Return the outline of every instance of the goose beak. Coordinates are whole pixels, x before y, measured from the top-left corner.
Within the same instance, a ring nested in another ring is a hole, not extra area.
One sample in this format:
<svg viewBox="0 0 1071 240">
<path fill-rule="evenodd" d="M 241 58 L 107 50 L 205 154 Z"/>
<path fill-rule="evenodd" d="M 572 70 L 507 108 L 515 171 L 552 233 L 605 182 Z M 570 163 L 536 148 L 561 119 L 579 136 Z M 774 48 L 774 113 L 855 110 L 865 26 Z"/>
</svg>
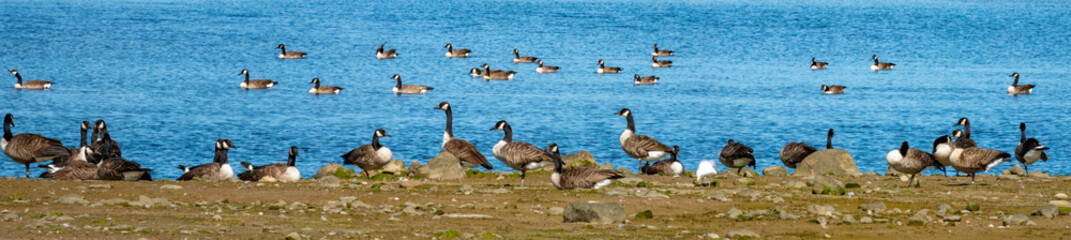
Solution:
<svg viewBox="0 0 1071 240">
<path fill-rule="evenodd" d="M 1042 147 L 1038 148 L 1035 149 L 1039 150 L 1048 150 L 1051 148 L 1045 147 Z"/>
<path fill-rule="evenodd" d="M 392 135 L 385 133 L 384 132 L 383 137 L 392 137 Z"/>
</svg>

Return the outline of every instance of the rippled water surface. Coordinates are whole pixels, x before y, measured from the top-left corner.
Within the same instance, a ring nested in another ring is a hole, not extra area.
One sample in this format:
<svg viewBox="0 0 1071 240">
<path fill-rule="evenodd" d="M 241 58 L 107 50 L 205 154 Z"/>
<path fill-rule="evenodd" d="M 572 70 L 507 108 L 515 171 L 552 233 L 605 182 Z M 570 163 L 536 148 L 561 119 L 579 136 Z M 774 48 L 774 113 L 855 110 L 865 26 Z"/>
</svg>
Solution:
<svg viewBox="0 0 1071 240">
<path fill-rule="evenodd" d="M 734 1 L 402 1 L 13 1 L 0 1 L 0 66 L 17 69 L 28 79 L 48 79 L 56 83 L 51 91 L 17 91 L 10 87 L 16 79 L 7 74 L 0 95 L 0 110 L 16 115 L 15 133 L 32 132 L 62 140 L 67 146 L 76 147 L 81 120 L 106 119 L 125 156 L 155 170 L 155 177 L 172 178 L 180 175 L 177 164 L 194 165 L 211 161 L 215 139 L 230 138 L 240 148 L 231 152 L 232 165 L 244 160 L 259 164 L 284 161 L 289 145 L 303 147 L 298 164 L 305 178 L 351 149 L 369 142 L 374 128 L 384 128 L 395 137 L 382 140 L 398 159 L 425 161 L 439 154 L 445 116 L 433 106 L 447 100 L 455 107 L 455 134 L 476 144 L 500 171 L 509 168 L 489 155 L 502 133 L 488 130 L 500 119 L 511 122 L 516 139 L 542 146 L 555 141 L 566 152 L 589 150 L 600 160 L 635 169 L 637 163 L 620 149 L 618 139 L 626 120 L 613 114 L 624 106 L 634 110 L 638 132 L 682 147 L 682 159 L 690 170 L 702 159 L 713 159 L 729 137 L 755 148 L 759 168 L 781 164 L 776 153 L 788 141 L 803 141 L 822 148 L 828 127 L 838 130 L 833 144 L 852 153 L 862 171 L 885 172 L 884 154 L 904 141 L 928 151 L 934 138 L 949 133 L 958 117 L 971 117 L 974 137 L 980 146 L 1012 152 L 1018 141 L 1018 122 L 1028 123 L 1028 133 L 1050 147 L 1050 161 L 1033 164 L 1031 169 L 1071 175 L 1066 158 L 1071 152 L 1071 137 L 1068 132 L 1071 47 L 1071 8 L 1066 1 L 1015 3 L 1000 1 L 827 1 L 802 3 Z M 519 72 L 513 81 L 486 82 L 468 77 L 468 69 L 483 64 Z M 533 64 L 512 64 L 512 48 L 563 68 L 559 73 L 538 75 Z M 434 86 L 427 96 L 393 96 L 393 74 L 400 74 L 406 82 Z M 272 90 L 243 91 L 238 87 L 242 68 L 249 69 L 253 78 L 268 78 L 281 82 Z M 653 43 L 677 52 L 672 69 L 651 69 L 649 52 Z M 1023 83 L 1038 84 L 1034 95 L 1013 97 L 1004 94 L 1012 72 L 1021 72 Z M 346 89 L 338 96 L 311 96 L 306 91 L 313 76 Z M 445 59 L 443 46 L 447 43 L 474 50 L 469 59 Z M 278 43 L 286 43 L 289 50 L 310 53 L 304 60 L 276 60 Z M 401 55 L 395 60 L 375 60 L 374 49 L 384 41 Z M 595 75 L 597 59 L 624 68 L 624 75 Z M 656 86 L 632 86 L 632 74 L 657 75 L 663 80 Z M 893 71 L 870 72 L 871 54 L 898 65 Z M 848 85 L 845 95 L 822 96 L 820 84 Z M 1 176 L 22 176 L 22 166 L 4 159 Z M 830 63 L 829 70 L 812 72 L 808 68 L 811 56 Z"/>
</svg>

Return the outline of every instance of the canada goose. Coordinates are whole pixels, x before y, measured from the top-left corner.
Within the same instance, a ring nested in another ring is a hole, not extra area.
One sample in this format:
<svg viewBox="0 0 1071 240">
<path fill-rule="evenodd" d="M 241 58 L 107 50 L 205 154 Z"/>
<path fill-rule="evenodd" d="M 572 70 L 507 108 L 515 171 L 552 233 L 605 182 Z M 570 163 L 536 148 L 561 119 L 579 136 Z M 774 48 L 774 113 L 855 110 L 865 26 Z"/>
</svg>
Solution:
<svg viewBox="0 0 1071 240">
<path fill-rule="evenodd" d="M 613 74 L 620 73 L 622 69 L 619 67 L 606 67 L 603 60 L 599 59 L 598 61 L 599 67 L 597 70 L 597 73 L 602 74 Z"/>
<path fill-rule="evenodd" d="M 904 141 L 899 149 L 890 151 L 886 156 L 887 163 L 890 167 L 899 172 L 912 175 L 911 176 L 908 183 L 909 186 L 914 182 L 915 176 L 931 166 L 943 170 L 944 166 L 939 162 L 935 160 L 931 154 L 914 148 L 910 148 L 908 142 Z"/>
<path fill-rule="evenodd" d="M 18 71 L 14 69 L 7 70 L 17 78 L 17 83 L 13 86 L 17 89 L 38 90 L 45 90 L 50 89 L 53 83 L 49 81 L 43 80 L 32 80 L 24 82 L 22 76 L 18 72 Z"/>
<path fill-rule="evenodd" d="M 500 120 L 491 130 L 502 130 L 504 133 L 503 138 L 493 146 L 493 155 L 508 166 L 522 173 L 520 186 L 524 186 L 525 175 L 528 170 L 539 169 L 554 164 L 554 160 L 550 154 L 526 142 L 516 142 L 512 141 L 512 130 L 509 124 L 504 120 Z"/>
<path fill-rule="evenodd" d="M 657 83 L 660 78 L 652 75 L 653 76 L 648 76 L 642 77 L 637 74 L 634 74 L 634 85 L 652 85 L 657 84 Z"/>
<path fill-rule="evenodd" d="M 4 119 L 4 134 L 2 139 L 0 139 L 0 149 L 11 159 L 15 162 L 25 165 L 26 173 L 26 177 L 30 178 L 29 169 L 31 163 L 42 162 L 59 158 L 67 157 L 71 154 L 69 150 L 63 146 L 61 141 L 45 137 L 37 134 L 29 133 L 21 133 L 13 136 L 10 128 L 15 125 L 13 119 L 13 115 L 7 114 Z"/>
<path fill-rule="evenodd" d="M 71 154 L 70 156 L 55 159 L 51 162 L 58 166 L 63 166 L 65 162 L 81 159 L 79 160 L 88 161 L 88 155 L 91 154 L 91 150 L 87 136 L 88 131 L 91 127 L 91 124 L 87 121 L 83 121 L 80 125 L 80 144 L 78 148 L 72 148 L 68 149 Z M 47 167 L 39 166 L 40 167 L 48 169 Z M 42 178 L 46 178 L 43 173 Z M 52 170 L 59 170 L 57 169 L 49 169 Z M 85 153 L 83 156 L 83 150 Z"/>
<path fill-rule="evenodd" d="M 657 42 L 655 45 L 654 43 L 654 50 L 651 55 L 654 56 L 658 57 L 661 56 L 674 56 L 674 51 L 667 50 L 663 50 L 659 49 Z"/>
<path fill-rule="evenodd" d="M 482 78 L 484 74 L 484 72 L 478 68 L 475 67 L 470 69 L 470 76 L 472 76 L 472 78 Z"/>
<path fill-rule="evenodd" d="M 227 139 L 221 139 L 216 141 L 214 158 L 212 162 L 196 166 L 191 168 L 181 165 L 177 166 L 185 173 L 175 180 L 180 181 L 184 181 L 191 180 L 195 178 L 199 178 L 207 180 L 225 180 L 235 177 L 234 172 L 232 167 L 230 166 L 228 158 L 228 152 L 230 148 L 236 148 L 231 140 Z"/>
<path fill-rule="evenodd" d="M 516 73 L 515 71 L 497 71 L 491 70 L 487 64 L 484 64 L 485 69 L 483 77 L 485 81 L 490 80 L 513 80 L 513 78 Z"/>
<path fill-rule="evenodd" d="M 452 126 L 452 109 L 449 103 L 445 102 L 442 102 L 434 108 L 436 109 L 443 110 L 446 114 L 446 126 L 443 137 L 443 141 L 441 145 L 442 151 L 450 153 L 460 160 L 460 164 L 464 167 L 472 167 L 481 166 L 488 170 L 493 169 L 493 167 L 482 153 L 471 143 L 465 140 L 457 138 L 453 135 Z"/>
<path fill-rule="evenodd" d="M 944 135 L 939 137 L 934 141 L 932 155 L 934 159 L 944 166 L 951 166 L 950 156 L 955 146 L 954 142 L 952 140 L 950 135 Z M 944 175 L 947 176 L 946 168 L 941 168 Z"/>
<path fill-rule="evenodd" d="M 1032 164 L 1039 160 L 1046 161 L 1048 160 L 1048 155 L 1043 151 L 1049 149 L 1041 144 L 1036 138 L 1026 138 L 1025 133 L 1025 123 L 1020 123 L 1021 136 L 1019 145 L 1016 147 L 1015 154 L 1017 160 L 1024 166 L 1024 170 L 1028 173 L 1028 165 Z"/>
<path fill-rule="evenodd" d="M 1019 73 L 1016 72 L 1008 76 L 1010 77 L 1014 77 L 1014 81 L 1012 85 L 1007 88 L 1007 93 L 1012 95 L 1025 94 L 1031 94 L 1033 89 L 1034 89 L 1035 85 L 1031 84 L 1027 84 L 1021 85 L 1018 84 L 1019 80 Z"/>
<path fill-rule="evenodd" d="M 105 122 L 102 120 L 97 120 L 94 125 L 94 138 L 91 147 L 92 150 L 88 160 L 91 163 L 99 163 L 99 161 L 110 158 L 122 158 L 121 149 L 117 142 L 116 142 L 110 138 L 110 133 Z"/>
<path fill-rule="evenodd" d="M 956 147 L 950 155 L 951 166 L 958 171 L 966 173 L 971 176 L 971 184 L 973 185 L 975 181 L 975 176 L 977 172 L 986 172 L 1001 163 L 1011 161 L 1011 155 L 1001 151 L 975 147 L 961 148 Z"/>
<path fill-rule="evenodd" d="M 672 67 L 672 61 L 666 60 L 658 60 L 657 57 L 653 56 L 652 57 L 652 68 L 665 68 Z"/>
<path fill-rule="evenodd" d="M 246 89 L 266 89 L 270 88 L 279 83 L 268 79 L 258 79 L 250 80 L 249 73 L 247 69 L 243 69 L 239 75 L 245 75 L 245 79 L 240 85 L 241 88 Z"/>
<path fill-rule="evenodd" d="M 362 169 L 368 180 L 371 180 L 369 171 L 381 169 L 381 168 L 392 160 L 392 151 L 379 143 L 379 138 L 384 137 L 391 137 L 391 135 L 387 134 L 384 129 L 376 129 L 373 135 L 371 144 L 366 144 L 352 150 L 341 156 L 344 161 L 344 164 L 352 165 L 356 165 Z"/>
<path fill-rule="evenodd" d="M 879 61 L 876 55 L 873 55 L 872 58 L 874 60 L 874 64 L 869 68 L 873 71 L 888 70 L 892 70 L 893 68 L 896 64 L 892 63 L 880 62 Z"/>
<path fill-rule="evenodd" d="M 970 121 L 965 117 L 963 117 L 957 121 L 957 123 L 953 126 L 963 126 L 963 131 L 959 131 L 958 129 L 953 131 L 952 136 L 957 138 L 955 142 L 956 142 L 956 148 L 964 148 L 977 147 L 977 144 L 971 138 Z"/>
<path fill-rule="evenodd" d="M 291 146 L 289 152 L 289 156 L 286 163 L 277 163 L 260 166 L 254 166 L 247 162 L 242 162 L 240 163 L 247 171 L 237 175 L 240 180 L 249 181 L 259 181 L 265 177 L 271 177 L 279 181 L 286 182 L 293 182 L 301 179 L 299 170 L 295 167 L 296 159 L 298 155 L 298 148 L 295 146 Z"/>
<path fill-rule="evenodd" d="M 805 143 L 801 142 L 788 142 L 779 152 L 779 157 L 783 164 L 787 167 L 792 168 L 796 168 L 797 164 L 801 162 L 808 156 L 818 150 L 817 149 Z"/>
<path fill-rule="evenodd" d="M 815 60 L 817 59 L 812 57 L 812 64 L 810 65 L 810 69 L 813 70 L 822 70 L 827 68 L 828 62 L 818 62 Z"/>
<path fill-rule="evenodd" d="M 452 44 L 448 43 L 443 47 L 448 49 L 445 55 L 448 58 L 467 58 L 471 50 L 467 49 L 453 49 Z"/>
<path fill-rule="evenodd" d="M 54 161 L 51 163 L 43 166 L 48 171 L 47 178 L 44 173 L 42 177 L 56 180 L 91 180 L 97 178 L 97 165 L 87 162 L 87 156 L 90 150 L 87 143 L 87 132 L 90 126 L 89 121 L 82 121 L 80 134 L 81 138 L 80 147 L 72 150 L 72 155 L 68 157 L 65 161 L 60 162 Z"/>
<path fill-rule="evenodd" d="M 391 49 L 386 51 L 384 51 L 384 47 L 385 43 L 380 45 L 377 49 L 376 54 L 376 58 L 379 59 L 391 59 L 395 58 L 398 54 L 397 54 L 395 49 Z"/>
<path fill-rule="evenodd" d="M 834 149 L 833 145 L 832 144 L 832 138 L 835 134 L 835 133 L 834 129 L 830 128 L 827 132 L 827 138 L 826 149 Z"/>
<path fill-rule="evenodd" d="M 716 175 L 718 172 L 716 168 L 716 162 L 712 160 L 704 160 L 699 162 L 696 172 L 696 176 L 699 181 L 705 176 L 712 175 Z"/>
<path fill-rule="evenodd" d="M 111 158 L 100 161 L 97 165 L 97 179 L 102 180 L 124 180 L 128 181 L 147 180 L 152 180 L 149 172 L 153 171 L 150 169 L 142 168 L 139 163 L 120 158 Z"/>
<path fill-rule="evenodd" d="M 495 72 L 503 72 L 503 70 L 499 69 L 490 69 L 489 68 L 489 64 L 485 63 L 484 63 L 478 68 L 472 68 L 470 71 L 470 75 L 474 78 L 482 78 L 488 75 L 488 73 Z M 488 71 L 482 70 L 485 69 L 489 69 L 489 70 Z"/>
<path fill-rule="evenodd" d="M 602 170 L 579 166 L 573 167 L 569 169 L 563 169 L 563 162 L 560 156 L 559 150 L 556 144 L 552 143 L 547 146 L 545 154 L 549 156 L 553 159 L 554 171 L 551 176 L 551 182 L 557 189 L 573 189 L 577 188 L 592 189 L 598 189 L 609 185 L 615 179 L 623 178 L 624 177 L 611 170 Z"/>
<path fill-rule="evenodd" d="M 643 135 L 635 135 L 635 125 L 631 109 L 624 108 L 615 114 L 626 118 L 627 122 L 627 126 L 620 136 L 619 139 L 621 146 L 625 153 L 631 157 L 639 160 L 648 162 L 652 161 L 656 161 L 666 156 L 672 149 L 653 138 Z"/>
<path fill-rule="evenodd" d="M 670 158 L 665 160 L 659 161 L 653 164 L 647 165 L 641 168 L 641 173 L 652 175 L 659 174 L 677 177 L 682 175 L 684 170 L 681 162 L 676 158 L 679 154 L 679 146 L 674 145 L 670 153 Z"/>
<path fill-rule="evenodd" d="M 284 59 L 303 59 L 307 54 L 307 53 L 296 51 L 286 51 L 284 44 L 280 44 L 275 48 L 280 49 L 281 49 L 281 54 L 277 56 L 279 57 L 277 58 Z"/>
<path fill-rule="evenodd" d="M 435 89 L 425 85 L 418 85 L 412 84 L 402 85 L 400 74 L 396 74 L 391 77 L 396 80 L 396 86 L 392 90 L 393 93 L 400 94 L 425 94 L 427 91 Z"/>
<path fill-rule="evenodd" d="M 520 56 L 517 48 L 516 50 L 516 47 L 513 51 L 515 58 L 513 59 L 513 63 L 531 63 L 535 62 L 538 58 L 536 57 L 524 56 Z"/>
<path fill-rule="evenodd" d="M 741 143 L 737 142 L 730 138 L 726 144 L 719 153 L 719 161 L 725 166 L 729 168 L 738 168 L 737 173 L 740 173 L 744 167 L 750 166 L 754 168 L 756 167 L 756 161 L 753 155 L 753 149 Z"/>
<path fill-rule="evenodd" d="M 538 68 L 537 66 L 536 72 L 540 74 L 545 73 L 554 73 L 556 72 L 561 68 L 557 66 L 544 65 L 542 60 L 537 60 Z"/>
<path fill-rule="evenodd" d="M 821 88 L 825 95 L 826 94 L 843 94 L 846 87 L 847 86 L 837 85 L 821 85 Z"/>
<path fill-rule="evenodd" d="M 318 78 L 314 78 L 309 84 L 314 84 L 314 87 L 309 90 L 309 93 L 318 95 L 321 94 L 339 94 L 343 88 L 335 86 L 324 85 L 320 85 L 320 81 Z"/>
</svg>

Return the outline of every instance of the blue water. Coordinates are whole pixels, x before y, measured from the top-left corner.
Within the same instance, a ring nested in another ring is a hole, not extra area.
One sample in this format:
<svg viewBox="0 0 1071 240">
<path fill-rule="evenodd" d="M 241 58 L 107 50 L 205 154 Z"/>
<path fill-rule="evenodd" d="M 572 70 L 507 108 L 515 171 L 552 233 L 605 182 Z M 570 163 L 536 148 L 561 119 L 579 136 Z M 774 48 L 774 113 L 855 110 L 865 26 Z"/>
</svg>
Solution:
<svg viewBox="0 0 1071 240">
<path fill-rule="evenodd" d="M 261 164 L 284 161 L 289 145 L 303 147 L 297 165 L 306 177 L 352 148 L 368 143 L 375 128 L 384 128 L 395 137 L 382 140 L 398 159 L 425 161 L 439 153 L 445 115 L 432 107 L 449 100 L 455 110 L 455 134 L 476 144 L 500 171 L 510 169 L 489 155 L 502 132 L 489 130 L 498 119 L 511 122 L 516 139 L 542 146 L 556 141 L 564 152 L 590 150 L 599 161 L 635 169 L 637 162 L 624 154 L 617 142 L 626 120 L 613 114 L 623 107 L 633 108 L 639 134 L 650 135 L 665 143 L 681 145 L 684 164 L 691 170 L 703 159 L 713 159 L 729 137 L 755 148 L 759 168 L 781 164 L 776 153 L 788 141 L 803 141 L 822 148 L 827 127 L 836 129 L 835 146 L 850 150 L 862 171 L 885 172 L 884 154 L 908 140 L 915 147 L 928 151 L 934 138 L 949 133 L 958 117 L 971 117 L 974 138 L 980 146 L 1012 152 L 1018 142 L 1018 122 L 1028 123 L 1028 134 L 1050 147 L 1050 161 L 1033 164 L 1031 169 L 1071 175 L 1065 156 L 1071 155 L 1071 136 L 1066 132 L 1069 116 L 1071 40 L 1071 7 L 1067 1 L 1014 3 L 999 1 L 822 1 L 818 2 L 686 1 L 356 1 L 11 1 L 0 1 L 0 62 L 3 68 L 16 68 L 28 79 L 47 79 L 56 83 L 51 91 L 20 91 L 0 86 L 0 111 L 16 115 L 15 132 L 40 133 L 76 147 L 81 120 L 106 119 L 125 156 L 155 170 L 154 177 L 173 178 L 180 174 L 177 164 L 194 165 L 211 161 L 215 139 L 231 138 L 239 148 L 229 154 L 235 167 L 240 160 Z M 486 82 L 468 77 L 468 69 L 483 64 L 519 72 L 513 81 Z M 563 69 L 559 73 L 538 75 L 533 64 L 511 64 L 513 47 Z M 399 97 L 390 93 L 396 72 L 406 82 L 436 87 L 428 95 Z M 281 82 L 272 90 L 243 91 L 238 87 L 243 67 L 249 69 L 253 78 L 268 78 Z M 677 52 L 672 69 L 651 69 L 649 52 L 653 43 Z M 1012 72 L 1021 72 L 1023 83 L 1038 84 L 1034 95 L 1013 97 L 1004 94 Z M 306 92 L 313 77 L 346 88 L 339 96 L 313 96 Z M 470 59 L 444 59 L 445 43 L 474 50 Z M 310 53 L 304 60 L 276 60 L 278 43 L 286 43 L 289 50 Z M 624 69 L 624 74 L 599 76 L 595 72 L 597 58 Z M 376 60 L 373 50 L 383 42 L 401 54 L 396 60 Z M 893 71 L 869 72 L 871 54 L 898 65 Z M 661 76 L 658 86 L 632 86 L 633 74 Z M 22 166 L 4 159 L 0 176 L 22 176 Z M 845 95 L 821 95 L 820 84 L 848 85 Z M 808 70 L 811 56 L 831 63 L 827 71 Z"/>
</svg>

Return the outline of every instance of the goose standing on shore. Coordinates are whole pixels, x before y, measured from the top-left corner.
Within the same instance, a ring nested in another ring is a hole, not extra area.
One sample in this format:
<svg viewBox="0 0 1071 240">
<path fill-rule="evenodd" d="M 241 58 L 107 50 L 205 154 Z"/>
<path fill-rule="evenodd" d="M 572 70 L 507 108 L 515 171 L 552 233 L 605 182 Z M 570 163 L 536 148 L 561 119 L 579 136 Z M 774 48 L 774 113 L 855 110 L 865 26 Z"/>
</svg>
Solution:
<svg viewBox="0 0 1071 240">
<path fill-rule="evenodd" d="M 289 150 L 289 156 L 287 162 L 283 163 L 276 163 L 260 166 L 255 166 L 250 163 L 244 161 L 240 163 L 247 171 L 237 175 L 240 180 L 249 181 L 259 181 L 267 177 L 283 182 L 292 182 L 300 180 L 300 172 L 295 166 L 298 153 L 298 148 L 295 146 L 291 146 Z"/>
<path fill-rule="evenodd" d="M 928 168 L 933 167 L 944 170 L 944 166 L 933 158 L 931 154 L 914 148 L 910 148 L 908 142 L 904 141 L 899 149 L 890 151 L 886 156 L 886 160 L 888 165 L 895 170 L 902 173 L 911 175 L 908 184 L 910 186 L 914 182 L 916 175 Z"/>
<path fill-rule="evenodd" d="M 391 59 L 395 58 L 398 54 L 397 54 L 395 49 L 392 49 L 385 51 L 384 50 L 385 43 L 380 45 L 377 49 L 376 54 L 376 58 L 379 59 Z"/>
<path fill-rule="evenodd" d="M 448 49 L 447 50 L 445 54 L 446 58 L 467 58 L 468 56 L 471 52 L 471 50 L 467 49 L 453 49 L 453 48 L 452 44 L 448 43 L 443 47 Z"/>
<path fill-rule="evenodd" d="M 635 125 L 632 112 L 629 108 L 624 108 L 615 114 L 626 118 L 627 124 L 626 128 L 619 137 L 620 144 L 625 153 L 631 157 L 643 162 L 647 162 L 656 161 L 666 156 L 672 149 L 653 138 L 643 135 L 636 135 Z"/>
<path fill-rule="evenodd" d="M 471 143 L 465 140 L 457 138 L 453 135 L 452 126 L 452 109 L 450 104 L 446 102 L 442 102 L 434 108 L 436 109 L 443 110 L 446 115 L 446 125 L 441 146 L 443 152 L 448 152 L 455 156 L 459 161 L 462 167 L 472 167 L 481 166 L 489 170 L 493 169 L 493 167 L 482 153 Z"/>
<path fill-rule="evenodd" d="M 342 163 L 349 165 L 356 165 L 361 168 L 367 179 L 372 180 L 368 171 L 381 169 L 385 165 L 391 161 L 393 156 L 391 149 L 384 146 L 379 143 L 379 139 L 382 137 L 393 137 L 386 133 L 384 129 L 376 129 L 374 132 L 371 143 L 363 145 L 350 151 L 340 157 L 345 161 Z"/>
<path fill-rule="evenodd" d="M 392 75 L 392 79 L 396 80 L 396 84 L 392 91 L 393 93 L 398 94 L 425 94 L 427 91 L 435 89 L 425 85 L 418 85 L 412 84 L 402 85 L 401 78 L 399 74 Z"/>
<path fill-rule="evenodd" d="M 666 60 L 658 60 L 656 56 L 652 56 L 652 68 L 667 68 L 672 67 L 672 61 Z"/>
<path fill-rule="evenodd" d="M 1031 84 L 1018 85 L 1020 75 L 1016 72 L 1008 76 L 1010 77 L 1014 77 L 1014 81 L 1012 85 L 1007 88 L 1007 93 L 1012 95 L 1027 94 L 1031 94 L 1033 89 L 1034 89 L 1035 85 Z"/>
<path fill-rule="evenodd" d="M 796 168 L 797 164 L 801 162 L 808 156 L 813 153 L 817 151 L 817 149 L 805 143 L 801 142 L 788 142 L 779 152 L 779 157 L 782 162 L 786 167 L 791 168 Z M 827 135 L 827 141 L 831 141 L 831 135 Z"/>
<path fill-rule="evenodd" d="M 936 161 L 945 166 L 951 166 L 950 157 L 952 150 L 956 147 L 950 135 L 944 135 L 939 137 L 934 141 L 932 155 Z M 946 168 L 941 168 L 943 173 L 947 178 L 947 173 Z M 958 176 L 958 172 L 955 174 Z"/>
<path fill-rule="evenodd" d="M 45 137 L 41 135 L 30 133 L 22 133 L 13 135 L 10 127 L 15 126 L 12 114 L 5 114 L 3 126 L 4 133 L 3 137 L 0 141 L 0 147 L 6 156 L 7 156 L 15 162 L 25 165 L 26 177 L 30 177 L 29 171 L 31 163 L 42 162 L 59 158 L 63 158 L 71 155 L 70 151 L 62 145 L 61 141 Z"/>
<path fill-rule="evenodd" d="M 537 66 L 536 72 L 540 74 L 547 73 L 554 73 L 558 71 L 560 67 L 556 66 L 544 65 L 542 60 L 537 60 L 538 68 Z"/>
<path fill-rule="evenodd" d="M 315 78 L 309 83 L 315 85 L 309 91 L 310 94 L 318 95 L 323 94 L 339 94 L 343 88 L 335 86 L 325 85 L 321 85 L 319 78 Z"/>
<path fill-rule="evenodd" d="M 810 65 L 810 69 L 813 70 L 823 70 L 827 68 L 828 62 L 818 62 L 817 63 L 816 58 L 812 57 L 812 64 Z"/>
<path fill-rule="evenodd" d="M 637 74 L 634 74 L 634 85 L 652 85 L 657 84 L 657 83 L 660 78 L 653 75 L 649 76 L 642 77 Z"/>
<path fill-rule="evenodd" d="M 654 43 L 654 49 L 652 53 L 650 54 L 654 57 L 657 57 L 674 56 L 674 51 L 659 49 L 657 42 L 655 45 Z"/>
<path fill-rule="evenodd" d="M 250 80 L 249 73 L 247 69 L 242 69 L 240 75 L 245 75 L 245 79 L 240 85 L 241 88 L 246 89 L 268 89 L 279 83 L 268 79 L 258 79 Z"/>
<path fill-rule="evenodd" d="M 598 62 L 599 68 L 597 69 L 597 73 L 600 74 L 613 74 L 620 73 L 622 69 L 619 67 L 607 67 L 602 59 L 599 59 Z"/>
<path fill-rule="evenodd" d="M 91 154 L 88 160 L 91 163 L 98 163 L 102 160 L 112 158 L 122 158 L 121 149 L 118 143 L 111 138 L 106 122 L 103 120 L 97 120 L 94 125 L 93 140 L 91 144 Z"/>
<path fill-rule="evenodd" d="M 653 164 L 647 165 L 641 167 L 641 173 L 652 175 L 658 174 L 670 176 L 677 177 L 682 175 L 684 170 L 682 163 L 678 160 L 679 150 L 679 146 L 674 145 L 669 153 L 671 158 L 659 161 Z"/>
<path fill-rule="evenodd" d="M 563 169 L 564 164 L 560 156 L 558 146 L 554 143 L 550 143 L 545 151 L 553 159 L 554 171 L 551 175 L 551 183 L 558 189 L 573 189 L 577 188 L 592 189 L 598 189 L 607 186 L 615 179 L 623 178 L 624 177 L 611 170 L 602 170 L 579 166 L 574 167 L 567 169 Z"/>
<path fill-rule="evenodd" d="M 524 187 L 524 182 L 527 170 L 533 170 L 542 168 L 554 163 L 553 157 L 548 153 L 526 142 L 518 142 L 512 141 L 512 130 L 509 124 L 504 120 L 500 120 L 491 130 L 500 130 L 504 132 L 503 138 L 493 146 L 493 155 L 508 166 L 522 173 L 520 186 Z"/>
<path fill-rule="evenodd" d="M 897 64 L 884 62 L 879 62 L 877 55 L 873 55 L 872 58 L 874 60 L 874 64 L 869 68 L 873 71 L 890 70 L 894 69 L 892 68 Z"/>
<path fill-rule="evenodd" d="M 741 143 L 736 142 L 732 139 L 729 139 L 726 144 L 719 153 L 719 159 L 722 164 L 729 168 L 736 168 L 738 169 L 737 173 L 739 174 L 743 168 L 749 166 L 755 169 L 756 165 L 756 161 L 753 154 L 753 149 Z"/>
<path fill-rule="evenodd" d="M 7 70 L 17 78 L 17 83 L 13 86 L 17 89 L 36 90 L 45 90 L 49 89 L 53 84 L 52 82 L 44 80 L 31 80 L 24 82 L 22 77 L 17 70 L 13 69 Z"/>
<path fill-rule="evenodd" d="M 1025 132 L 1026 124 L 1021 122 L 1019 126 L 1021 134 L 1019 145 L 1016 147 L 1015 154 L 1016 158 L 1023 166 L 1025 172 L 1028 172 L 1028 165 L 1032 164 L 1038 161 L 1038 160 L 1047 161 L 1048 157 L 1044 151 L 1049 149 L 1041 144 L 1036 138 L 1026 138 Z"/>
<path fill-rule="evenodd" d="M 535 62 L 538 58 L 537 57 L 525 56 L 520 56 L 519 53 L 518 49 L 515 48 L 513 51 L 515 58 L 513 59 L 513 63 L 531 63 Z"/>
<path fill-rule="evenodd" d="M 826 94 L 834 95 L 837 94 L 843 94 L 846 87 L 847 86 L 837 85 L 821 85 L 821 88 L 825 95 Z"/>
<path fill-rule="evenodd" d="M 175 180 L 179 181 L 185 181 L 197 178 L 220 181 L 229 179 L 235 176 L 233 169 L 229 164 L 228 155 L 229 148 L 235 148 L 232 141 L 227 139 L 221 139 L 216 141 L 215 150 L 215 155 L 212 162 L 196 166 L 191 168 L 181 165 L 177 166 L 185 173 Z"/>
<path fill-rule="evenodd" d="M 951 166 L 958 171 L 966 173 L 971 176 L 971 186 L 975 181 L 975 176 L 977 172 L 986 172 L 1001 163 L 1011 161 L 1011 155 L 1001 151 L 981 148 L 977 147 L 961 148 L 956 147 L 950 155 Z"/>
<path fill-rule="evenodd" d="M 277 56 L 279 57 L 277 58 L 284 59 L 303 59 L 307 54 L 307 53 L 296 51 L 286 51 L 285 45 L 284 44 L 280 44 L 275 48 L 280 49 L 281 49 L 281 54 Z"/>
</svg>

